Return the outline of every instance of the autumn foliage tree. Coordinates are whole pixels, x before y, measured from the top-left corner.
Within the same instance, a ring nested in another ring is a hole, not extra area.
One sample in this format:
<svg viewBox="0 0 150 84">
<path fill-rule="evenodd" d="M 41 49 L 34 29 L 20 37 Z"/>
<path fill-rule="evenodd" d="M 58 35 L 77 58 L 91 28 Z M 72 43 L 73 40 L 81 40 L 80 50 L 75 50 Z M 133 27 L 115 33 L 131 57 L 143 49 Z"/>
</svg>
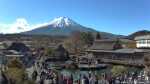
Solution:
<svg viewBox="0 0 150 84">
<path fill-rule="evenodd" d="M 19 84 L 23 83 L 26 77 L 27 77 L 27 73 L 26 75 L 25 70 L 22 63 L 17 59 L 14 59 L 12 60 L 7 64 L 8 68 L 5 72 L 7 76 L 11 81 L 11 84 Z"/>
<path fill-rule="evenodd" d="M 17 59 L 12 59 L 14 60 L 10 60 L 10 63 L 9 61 L 7 65 L 8 67 L 9 68 L 23 68 L 23 64 Z"/>
<path fill-rule="evenodd" d="M 127 68 L 123 66 L 121 66 L 117 65 L 119 66 L 113 66 L 111 70 L 112 76 L 118 76 L 122 74 L 127 72 Z"/>
<path fill-rule="evenodd" d="M 78 54 L 83 51 L 86 47 L 87 46 L 93 45 L 92 44 L 94 40 L 94 38 L 92 34 L 93 33 L 87 32 L 83 32 L 75 31 L 77 32 L 73 32 L 69 39 L 65 40 L 64 44 L 66 48 L 67 49 L 71 52 L 76 53 L 74 54 Z"/>
<path fill-rule="evenodd" d="M 50 48 L 46 48 L 44 53 L 45 53 L 46 56 L 52 56 L 54 52 L 54 49 Z"/>
<path fill-rule="evenodd" d="M 68 41 L 65 41 L 64 45 L 65 43 L 65 48 L 66 46 L 68 50 L 69 48 L 69 51 L 76 53 L 78 53 L 82 50 L 83 46 L 82 47 L 83 43 L 81 40 L 81 36 L 80 32 L 73 32 L 69 39 L 66 40 Z"/>
</svg>

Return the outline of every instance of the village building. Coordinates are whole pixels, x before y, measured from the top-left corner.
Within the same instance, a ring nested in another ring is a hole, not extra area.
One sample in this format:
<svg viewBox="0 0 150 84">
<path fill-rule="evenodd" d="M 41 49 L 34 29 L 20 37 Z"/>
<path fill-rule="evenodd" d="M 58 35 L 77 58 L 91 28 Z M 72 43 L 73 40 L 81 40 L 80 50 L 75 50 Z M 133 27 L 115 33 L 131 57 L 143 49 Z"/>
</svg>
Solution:
<svg viewBox="0 0 150 84">
<path fill-rule="evenodd" d="M 65 61 L 69 59 L 69 52 L 62 46 L 64 45 L 58 45 L 57 48 L 55 48 L 51 56 L 48 57 L 48 59 L 55 62 L 56 61 Z"/>
<path fill-rule="evenodd" d="M 6 62 L 6 63 L 13 59 L 19 59 L 19 60 L 23 58 L 25 56 L 19 52 L 18 52 L 14 50 L 5 50 L 4 52 L 3 50 L 2 56 L 3 54 L 3 58 L 2 61 Z"/>
<path fill-rule="evenodd" d="M 21 61 L 24 66 L 27 67 L 32 66 L 34 63 L 34 59 L 32 55 L 32 53 L 29 47 L 27 47 L 24 43 L 18 42 L 12 42 L 14 43 L 10 43 L 12 44 L 6 48 L 6 49 L 2 51 L 3 56 L 6 60 L 6 62 L 7 62 L 13 59 L 17 59 Z"/>
<path fill-rule="evenodd" d="M 136 47 L 139 48 L 150 48 L 150 35 L 139 35 L 141 36 L 136 36 L 134 40 L 136 41 Z"/>
<path fill-rule="evenodd" d="M 87 69 L 87 70 L 98 69 L 104 68 L 108 65 L 106 64 L 102 64 L 98 63 L 98 60 L 94 57 L 92 53 L 90 54 L 84 55 L 79 57 L 78 60 L 77 64 L 79 69 L 84 69 L 82 70 Z"/>
<path fill-rule="evenodd" d="M 54 68 L 56 68 L 60 67 L 59 68 L 64 65 L 66 65 L 64 64 L 68 61 L 66 60 L 69 60 L 69 53 L 63 46 L 63 44 L 62 46 L 61 44 L 56 47 L 58 48 L 55 48 L 51 56 L 48 57 L 45 61 L 46 66 L 51 67 L 57 66 L 59 66 Z M 53 66 L 53 65 L 54 65 L 55 66 Z"/>
<path fill-rule="evenodd" d="M 25 53 L 30 51 L 29 47 L 27 47 L 24 43 L 18 42 L 14 42 L 6 49 L 9 50 L 14 50 L 18 52 Z"/>
<path fill-rule="evenodd" d="M 5 49 L 6 49 L 6 44 L 4 42 L 0 42 L 0 49 L 1 51 Z"/>
<path fill-rule="evenodd" d="M 98 39 L 100 40 L 95 40 L 95 41 L 92 47 L 87 50 L 87 51 L 89 54 L 93 54 L 94 58 L 96 58 L 99 64 L 100 63 L 106 63 L 117 64 L 130 65 L 139 66 L 143 66 L 143 61 L 144 53 L 148 52 L 150 50 L 137 49 L 132 46 L 134 48 L 127 47 L 127 45 L 133 45 L 133 43 L 135 47 L 134 40 L 132 43 L 132 40 L 128 40 L 126 43 L 126 45 L 122 43 L 126 42 L 125 41 L 125 39 L 121 40 L 123 39 L 101 39 L 103 40 Z"/>
</svg>

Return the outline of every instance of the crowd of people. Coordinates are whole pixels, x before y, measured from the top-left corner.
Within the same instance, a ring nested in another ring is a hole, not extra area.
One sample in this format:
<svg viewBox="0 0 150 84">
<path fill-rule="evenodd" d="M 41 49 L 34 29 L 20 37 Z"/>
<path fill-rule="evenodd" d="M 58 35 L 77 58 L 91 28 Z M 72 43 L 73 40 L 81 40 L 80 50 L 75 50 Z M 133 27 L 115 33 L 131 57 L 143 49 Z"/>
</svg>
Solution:
<svg viewBox="0 0 150 84">
<path fill-rule="evenodd" d="M 67 75 L 53 71 L 54 70 L 51 70 L 47 71 L 42 71 L 38 77 L 38 74 L 35 70 L 32 75 L 32 80 L 36 80 L 38 82 L 36 83 L 43 84 L 108 84 L 110 83 L 106 80 L 105 79 L 103 75 L 103 79 L 102 77 L 101 80 L 97 80 L 99 79 L 101 79 L 96 76 L 97 75 L 89 74 L 88 75 L 86 74 L 87 75 L 81 74 L 80 74 L 78 78 L 75 78 L 75 76 L 73 74 Z"/>
<path fill-rule="evenodd" d="M 73 73 L 69 75 L 67 75 L 57 72 L 53 70 L 47 70 L 49 71 L 44 70 L 46 71 L 42 71 L 38 77 L 38 73 L 35 71 L 33 74 L 32 79 L 37 81 L 36 82 L 39 84 L 140 84 L 138 83 L 142 84 L 146 84 L 145 83 L 149 84 L 150 83 L 149 78 L 150 77 L 146 77 L 145 78 L 144 73 L 140 72 L 140 73 L 135 72 L 129 73 L 124 74 L 113 77 L 109 74 L 104 73 L 100 74 L 94 74 L 90 72 L 89 74 L 89 72 L 86 74 L 73 74 Z M 74 76 L 77 75 L 79 76 Z"/>
<path fill-rule="evenodd" d="M 79 70 L 79 72 L 75 73 L 77 71 L 71 72 L 70 73 L 66 75 L 66 73 L 62 73 L 62 71 L 61 70 L 57 70 L 51 69 L 48 68 L 43 65 L 42 64 L 40 68 L 39 69 L 40 64 L 39 67 L 38 65 L 39 71 L 34 71 L 32 74 L 32 80 L 35 80 L 37 84 L 140 84 L 138 83 L 142 84 L 146 84 L 144 83 L 150 84 L 150 76 L 145 76 L 145 74 L 143 70 L 142 69 L 137 71 L 138 70 L 132 71 L 132 70 L 128 72 L 117 75 L 115 76 L 111 74 L 113 73 L 103 72 L 99 73 L 95 73 L 95 71 L 87 71 L 84 73 L 80 73 L 83 72 Z M 65 71 L 68 72 L 70 71 Z M 38 70 L 37 68 L 36 70 Z"/>
</svg>

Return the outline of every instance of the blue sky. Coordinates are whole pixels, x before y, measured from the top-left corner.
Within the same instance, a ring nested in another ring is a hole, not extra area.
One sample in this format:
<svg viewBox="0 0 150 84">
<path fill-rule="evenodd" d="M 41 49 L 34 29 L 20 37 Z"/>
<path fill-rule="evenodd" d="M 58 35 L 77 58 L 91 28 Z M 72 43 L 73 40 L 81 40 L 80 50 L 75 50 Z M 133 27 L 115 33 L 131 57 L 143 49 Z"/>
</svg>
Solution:
<svg viewBox="0 0 150 84">
<path fill-rule="evenodd" d="M 142 29 L 150 30 L 150 0 L 0 0 L 0 31 L 2 31 L 10 31 L 15 30 L 11 28 L 15 28 L 16 24 L 17 24 L 21 23 L 17 21 L 21 21 L 27 25 L 33 25 L 51 21 L 54 18 L 60 16 L 66 16 L 85 26 L 91 27 L 97 30 L 117 34 L 127 35 L 134 32 L 138 30 L 144 30 Z M 12 30 L 9 30 L 9 26 L 10 28 Z"/>
</svg>

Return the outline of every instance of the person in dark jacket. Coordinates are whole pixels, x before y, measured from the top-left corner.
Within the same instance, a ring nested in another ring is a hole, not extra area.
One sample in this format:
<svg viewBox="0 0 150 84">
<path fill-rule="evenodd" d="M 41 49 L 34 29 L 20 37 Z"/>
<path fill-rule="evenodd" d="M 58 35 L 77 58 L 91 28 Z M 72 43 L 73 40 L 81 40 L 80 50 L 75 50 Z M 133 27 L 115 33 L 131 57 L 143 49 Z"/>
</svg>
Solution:
<svg viewBox="0 0 150 84">
<path fill-rule="evenodd" d="M 89 84 L 89 82 L 88 78 L 84 75 L 82 81 L 82 83 L 80 84 Z"/>
<path fill-rule="evenodd" d="M 0 84 L 8 84 L 8 80 L 4 73 L 2 71 L 1 75 Z"/>
<path fill-rule="evenodd" d="M 34 71 L 32 74 L 32 79 L 35 80 L 37 79 L 37 75 L 38 75 L 37 71 Z"/>
</svg>

